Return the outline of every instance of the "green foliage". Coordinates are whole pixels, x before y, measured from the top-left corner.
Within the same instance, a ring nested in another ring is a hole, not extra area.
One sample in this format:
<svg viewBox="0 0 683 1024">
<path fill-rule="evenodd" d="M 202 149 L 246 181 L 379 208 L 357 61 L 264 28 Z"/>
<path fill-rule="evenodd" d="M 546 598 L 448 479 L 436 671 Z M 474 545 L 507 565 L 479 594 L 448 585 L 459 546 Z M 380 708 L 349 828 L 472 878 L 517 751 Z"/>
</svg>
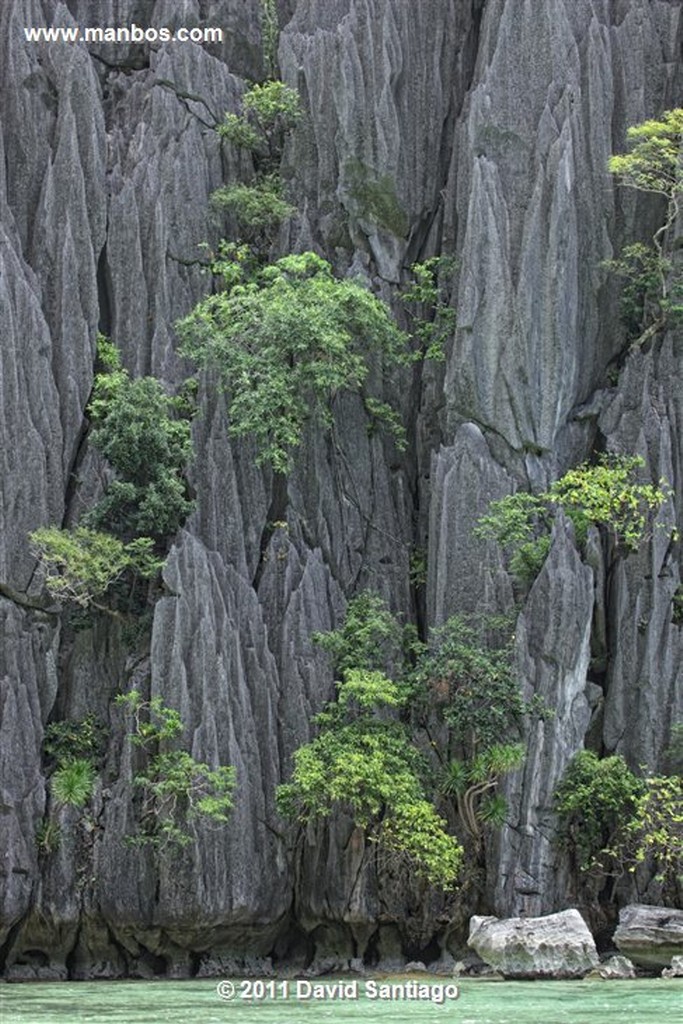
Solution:
<svg viewBox="0 0 683 1024">
<path fill-rule="evenodd" d="M 237 242 L 221 239 L 218 244 L 216 252 L 210 252 L 210 261 L 209 266 L 212 274 L 221 279 L 221 291 L 231 292 L 234 287 L 242 285 L 256 277 L 262 265 L 250 245 L 244 242 Z"/>
<path fill-rule="evenodd" d="M 52 777 L 52 794 L 57 801 L 63 804 L 78 807 L 83 806 L 91 796 L 95 781 L 95 772 L 92 762 L 86 758 L 77 758 L 63 762 Z"/>
<path fill-rule="evenodd" d="M 422 789 L 418 774 L 420 766 L 418 753 L 411 745 L 405 730 L 398 722 L 387 723 L 365 715 L 355 720 L 324 731 L 310 743 L 295 752 L 291 789 L 284 790 L 289 799 L 295 793 L 303 820 L 326 816 L 339 804 L 349 812 L 360 827 L 368 829 L 377 824 L 383 813 L 391 807 L 421 797 Z M 343 682 L 339 689 L 343 695 Z"/>
<path fill-rule="evenodd" d="M 106 737 L 104 724 L 90 713 L 82 719 L 53 722 L 46 728 L 43 743 L 43 751 L 47 759 L 48 771 L 52 770 L 51 791 L 54 798 L 58 803 L 81 808 L 91 797 L 97 775 L 97 764 L 102 758 Z M 58 847 L 60 839 L 59 827 L 45 818 L 37 836 L 38 850 L 47 855 Z"/>
<path fill-rule="evenodd" d="M 369 670 L 383 670 L 401 660 L 403 634 L 400 626 L 379 595 L 366 591 L 349 600 L 343 623 L 339 629 L 325 633 L 315 633 L 311 640 L 332 656 L 335 672 L 341 678 L 349 669 L 358 668 Z"/>
<path fill-rule="evenodd" d="M 413 744 L 413 727 L 423 728 L 436 711 L 448 734 L 447 748 L 456 747 L 459 756 L 450 758 L 441 773 L 439 792 L 453 799 L 465 830 L 479 843 L 484 828 L 502 825 L 506 807 L 496 788 L 503 776 L 521 766 L 525 747 L 513 739 L 525 714 L 542 712 L 536 701 L 524 702 L 514 673 L 509 620 L 498 616 L 469 621 L 457 616 L 430 634 L 428 645 L 410 641 L 377 594 L 362 593 L 350 602 L 341 628 L 313 638 L 331 654 L 340 677 L 337 696 L 316 718 L 321 734 L 296 753 L 292 782 L 279 789 L 280 808 L 302 818 L 325 817 L 341 806 L 386 849 L 413 859 L 416 869 L 430 880 L 452 878 L 463 854 L 427 796 L 433 768 Z M 424 853 L 431 845 L 438 860 L 438 870 Z M 384 675 L 387 665 L 399 671 L 396 681 Z"/>
<path fill-rule="evenodd" d="M 415 263 L 410 267 L 412 281 L 403 293 L 403 300 L 407 307 L 412 321 L 411 332 L 420 342 L 425 358 L 437 360 L 444 360 L 444 347 L 447 341 L 453 337 L 457 321 L 456 310 L 450 305 L 450 286 L 457 264 L 453 257 L 439 256 Z"/>
<path fill-rule="evenodd" d="M 623 248 L 618 259 L 605 261 L 604 266 L 623 280 L 621 296 L 621 316 L 629 338 L 636 340 L 641 336 L 652 316 L 660 318 L 665 314 L 673 322 L 678 322 L 683 316 L 683 282 L 673 277 L 668 297 L 661 296 L 662 276 L 668 279 L 673 269 L 673 262 L 665 257 L 653 246 L 635 243 Z"/>
<path fill-rule="evenodd" d="M 272 80 L 259 85 L 254 85 L 244 94 L 243 101 L 244 112 L 248 116 L 252 116 L 258 125 L 264 132 L 277 127 L 283 130 L 287 130 L 294 126 L 301 116 L 301 109 L 298 93 L 280 81 Z"/>
<path fill-rule="evenodd" d="M 632 870 L 649 858 L 655 864 L 658 881 L 671 883 L 674 888 L 683 888 L 683 777 L 679 775 L 666 776 L 649 776 L 644 781 L 644 788 L 638 797 L 633 815 L 626 825 L 624 831 L 625 845 L 632 850 Z"/>
<path fill-rule="evenodd" d="M 382 672 L 356 668 L 348 668 L 344 673 L 344 682 L 339 688 L 336 705 L 339 710 L 346 711 L 352 708 L 362 711 L 369 711 L 380 706 L 397 709 L 405 705 L 410 692 L 406 687 L 386 677 Z"/>
<path fill-rule="evenodd" d="M 472 838 L 480 839 L 482 826 L 499 827 L 504 824 L 507 811 L 506 801 L 501 794 L 493 792 L 501 779 L 507 774 L 521 767 L 525 757 L 525 749 L 522 743 L 506 744 L 497 743 L 481 751 L 469 763 L 458 759 L 451 760 L 442 772 L 440 783 L 441 792 L 455 799 L 462 822 Z"/>
<path fill-rule="evenodd" d="M 92 713 L 79 720 L 64 720 L 51 723 L 46 727 L 42 750 L 50 760 L 57 764 L 84 758 L 94 764 L 101 758 L 106 738 L 106 729 L 102 721 Z"/>
<path fill-rule="evenodd" d="M 183 726 L 180 713 L 164 704 L 160 696 L 145 701 L 136 689 L 117 697 L 115 703 L 128 711 L 132 717 L 131 743 L 143 748 L 147 755 L 147 767 L 135 775 L 134 783 L 142 791 L 138 833 L 128 839 L 134 845 L 147 845 L 164 850 L 170 846 L 185 846 L 193 840 L 188 828 L 193 822 L 220 827 L 227 822 L 232 808 L 236 774 L 232 766 L 211 767 L 194 759 L 187 751 L 161 749 L 182 733 Z"/>
<path fill-rule="evenodd" d="M 524 586 L 530 586 L 540 571 L 549 553 L 551 541 L 549 533 L 519 545 L 510 555 L 509 568 L 512 575 Z"/>
<path fill-rule="evenodd" d="M 389 715 L 409 706 L 411 687 L 394 681 L 375 668 L 394 653 L 399 639 L 399 628 L 379 598 L 366 593 L 350 602 L 346 621 L 341 629 L 316 639 L 334 655 L 337 667 L 343 669 L 341 681 L 337 685 L 337 696 L 316 719 L 321 733 L 295 753 L 292 781 L 278 787 L 278 805 L 282 814 L 304 821 L 326 817 L 341 808 L 383 848 L 408 860 L 414 870 L 430 884 L 451 889 L 459 871 L 462 851 L 456 839 L 447 833 L 445 821 L 439 816 L 425 794 L 426 761 L 413 744 L 409 729 Z M 357 631 L 356 659 L 353 655 L 353 633 Z M 364 608 L 369 614 L 369 624 L 361 620 Z"/>
<path fill-rule="evenodd" d="M 233 805 L 233 794 L 235 783 L 235 769 L 231 766 L 220 766 L 212 770 L 207 764 L 196 761 L 188 752 L 176 750 L 158 754 L 151 758 L 147 769 L 135 775 L 135 784 L 142 788 L 143 796 L 140 818 L 140 832 L 131 838 L 132 845 L 149 845 L 163 849 L 169 844 L 186 845 L 193 841 L 187 827 L 197 820 L 206 825 L 220 826 L 228 822 Z"/>
<path fill-rule="evenodd" d="M 40 823 L 36 831 L 36 844 L 39 856 L 48 856 L 58 850 L 61 844 L 62 835 L 59 824 L 48 819 L 43 819 Z"/>
<path fill-rule="evenodd" d="M 338 687 L 337 700 L 329 705 L 317 719 L 322 728 L 319 736 L 296 751 L 291 782 L 278 788 L 278 806 L 282 813 L 305 821 L 326 817 L 339 808 L 352 815 L 355 823 L 388 849 L 407 858 L 415 871 L 431 883 L 447 888 L 453 884 L 460 865 L 461 849 L 454 837 L 447 834 L 446 825 L 426 798 L 424 788 L 425 762 L 412 743 L 406 726 L 387 716 L 387 711 L 399 709 L 409 701 L 409 691 L 385 677 L 381 672 L 349 667 Z"/>
<path fill-rule="evenodd" d="M 116 706 L 126 708 L 133 716 L 133 728 L 130 740 L 136 745 L 144 747 L 172 739 L 182 733 L 183 726 L 181 717 L 178 711 L 165 705 L 161 697 L 155 696 L 148 701 L 144 699 L 136 688 L 126 693 L 117 695 L 114 702 Z"/>
<path fill-rule="evenodd" d="M 381 841 L 384 846 L 407 859 L 410 865 L 416 865 L 418 873 L 430 883 L 446 890 L 452 889 L 461 871 L 463 851 L 455 838 L 448 833 L 446 821 L 438 814 L 430 801 L 423 799 L 414 799 L 396 806 L 393 814 L 386 819 L 382 827 Z"/>
<path fill-rule="evenodd" d="M 147 537 L 140 537 L 127 544 L 110 534 L 98 532 L 83 527 L 67 530 L 51 527 L 37 530 L 30 534 L 33 549 L 45 574 L 46 587 L 57 599 L 70 601 L 84 608 L 90 606 L 101 607 L 98 602 L 112 587 L 131 573 L 147 579 L 156 575 L 164 562 L 153 554 L 153 541 Z"/>
<path fill-rule="evenodd" d="M 584 750 L 577 754 L 569 765 L 555 795 L 555 804 L 560 818 L 562 842 L 574 851 L 581 871 L 603 865 L 606 852 L 623 838 L 623 829 L 626 823 L 633 820 L 643 789 L 643 781 L 637 778 L 620 755 L 599 759 L 593 751 Z"/>
<path fill-rule="evenodd" d="M 503 823 L 506 810 L 505 800 L 495 791 L 500 780 L 523 763 L 526 748 L 519 742 L 507 742 L 505 738 L 519 734 L 524 714 L 542 713 L 536 702 L 524 702 L 514 668 L 512 641 L 504 621 L 470 620 L 456 616 L 430 634 L 429 644 L 418 659 L 412 678 L 427 710 L 436 710 L 449 729 L 449 744 L 457 748 L 458 756 L 449 760 L 442 770 L 439 788 L 443 794 L 455 799 L 461 821 L 473 840 L 480 841 L 483 825 L 498 826 Z"/>
<path fill-rule="evenodd" d="M 545 492 L 538 495 L 518 493 L 491 503 L 488 514 L 481 517 L 474 531 L 476 536 L 493 539 L 510 552 L 510 570 L 522 583 L 529 583 L 540 568 L 549 550 L 552 521 L 559 507 L 572 522 L 578 542 L 583 545 L 590 525 L 605 528 L 627 552 L 635 551 L 649 535 L 653 519 L 672 491 L 663 479 L 656 485 L 637 483 L 637 471 L 644 465 L 643 458 L 632 456 L 601 455 L 593 465 L 585 463 L 569 471 Z"/>
<path fill-rule="evenodd" d="M 214 205 L 227 210 L 235 216 L 243 236 L 256 244 L 263 244 L 271 238 L 275 228 L 295 212 L 295 208 L 282 197 L 282 183 L 277 175 L 268 175 L 250 185 L 240 183 L 222 187 L 213 192 L 211 199 Z"/>
<path fill-rule="evenodd" d="M 220 188 L 211 196 L 214 204 L 229 211 L 236 218 L 244 240 L 250 244 L 255 252 L 263 257 L 272 244 L 275 232 L 280 223 L 295 213 L 295 208 L 284 199 L 282 184 L 278 171 L 286 136 L 301 116 L 298 94 L 280 81 L 269 81 L 261 85 L 255 85 L 246 91 L 242 99 L 242 114 L 228 113 L 217 129 L 221 137 L 241 148 L 251 152 L 255 168 L 255 178 L 250 184 L 234 183 Z M 276 47 L 277 35 L 277 12 L 271 0 L 262 0 L 262 28 L 265 47 Z M 273 66 L 275 61 L 275 49 L 266 50 L 266 58 Z"/>
<path fill-rule="evenodd" d="M 184 472 L 192 451 L 190 424 L 187 418 L 187 396 L 178 399 L 168 396 L 154 377 L 132 379 L 121 366 L 118 354 L 111 344 L 101 337 L 98 341 L 98 354 L 101 370 L 95 377 L 92 397 L 88 410 L 92 425 L 90 442 L 107 459 L 117 476 L 107 487 L 104 497 L 84 519 L 85 525 L 97 529 L 104 529 L 125 540 L 135 537 L 151 537 L 156 541 L 162 541 L 175 533 L 193 508 L 188 498 Z M 181 410 L 185 418 L 177 417 Z"/>
<path fill-rule="evenodd" d="M 511 635 L 495 635 L 495 630 L 486 636 L 486 622 L 468 621 L 462 616 L 454 616 L 441 627 L 431 631 L 428 647 L 419 658 L 413 674 L 414 683 L 426 699 L 428 707 L 438 707 L 449 728 L 452 742 L 456 744 L 465 760 L 473 763 L 480 754 L 494 748 L 502 738 L 519 729 L 523 716 L 531 710 L 530 705 L 523 700 L 514 668 Z"/>
<path fill-rule="evenodd" d="M 683 172 L 680 159 L 680 152 L 683 141 L 683 107 L 662 113 L 660 118 L 649 120 L 626 129 L 630 150 L 627 154 L 613 155 L 608 164 L 610 172 L 619 176 L 623 184 L 641 191 L 650 192 L 670 198 L 683 193 Z"/>
<path fill-rule="evenodd" d="M 683 192 L 683 165 L 680 154 L 683 143 L 683 107 L 662 113 L 661 117 L 628 128 L 629 153 L 611 156 L 608 165 L 610 172 L 618 176 L 622 185 L 663 197 L 667 201 L 664 221 L 653 234 L 651 247 L 638 244 L 625 247 L 617 260 L 609 261 L 606 265 L 627 280 L 623 295 L 623 316 L 631 336 L 637 335 L 633 345 L 641 345 L 658 331 L 683 323 L 683 269 L 680 258 L 670 258 L 665 255 L 667 237 L 679 217 Z M 644 325 L 648 318 L 652 321 L 648 326 Z"/>
<path fill-rule="evenodd" d="M 679 775 L 638 777 L 630 770 L 621 756 L 615 755 L 601 760 L 591 751 L 582 751 L 572 760 L 556 793 L 556 804 L 561 824 L 560 840 L 574 850 L 581 870 L 620 871 L 627 867 L 632 871 L 647 861 L 652 864 L 660 881 L 672 885 L 674 892 L 683 885 L 683 777 Z"/>
<path fill-rule="evenodd" d="M 476 536 L 495 540 L 503 547 L 515 548 L 533 539 L 538 529 L 549 529 L 552 524 L 552 515 L 544 495 L 535 496 L 526 492 L 518 492 L 501 499 L 490 502 L 488 514 L 480 518 L 474 532 Z"/>
<path fill-rule="evenodd" d="M 274 78 L 277 70 L 277 54 L 279 31 L 277 9 L 277 0 L 260 0 L 260 17 L 262 48 L 264 61 L 269 78 Z"/>
<path fill-rule="evenodd" d="M 428 570 L 427 553 L 423 547 L 416 547 L 410 552 L 409 569 L 409 579 L 412 586 L 416 588 L 426 587 Z"/>
<path fill-rule="evenodd" d="M 242 101 L 242 114 L 227 113 L 217 129 L 220 136 L 240 148 L 250 151 L 254 158 L 258 175 L 273 173 L 279 163 L 286 134 L 293 128 L 301 116 L 301 110 L 298 93 L 280 81 L 268 81 L 261 85 L 254 85 L 243 94 Z"/>
<path fill-rule="evenodd" d="M 305 425 L 313 414 L 324 424 L 331 424 L 330 402 L 341 391 L 361 392 L 369 371 L 369 360 L 382 357 L 389 367 L 406 362 L 406 339 L 393 322 L 386 306 L 357 282 L 334 278 L 330 265 L 312 252 L 284 257 L 273 264 L 251 273 L 246 260 L 237 259 L 227 268 L 226 290 L 204 300 L 179 325 L 185 355 L 204 366 L 214 366 L 229 400 L 230 435 L 254 437 L 259 449 L 258 464 L 269 463 L 276 471 L 285 472 L 290 468 L 293 449 L 299 446 Z"/>
<path fill-rule="evenodd" d="M 217 128 L 219 135 L 239 148 L 249 150 L 257 150 L 262 143 L 262 137 L 257 128 L 243 116 L 232 113 L 225 113 L 223 122 Z"/>
<path fill-rule="evenodd" d="M 552 485 L 547 495 L 551 505 L 560 507 L 573 522 L 578 540 L 583 543 L 590 525 L 605 526 L 628 551 L 635 551 L 646 537 L 653 517 L 671 494 L 671 490 L 663 479 L 656 485 L 636 483 L 637 470 L 644 465 L 644 460 L 637 456 L 601 456 L 594 465 L 583 464 L 569 471 Z"/>
</svg>

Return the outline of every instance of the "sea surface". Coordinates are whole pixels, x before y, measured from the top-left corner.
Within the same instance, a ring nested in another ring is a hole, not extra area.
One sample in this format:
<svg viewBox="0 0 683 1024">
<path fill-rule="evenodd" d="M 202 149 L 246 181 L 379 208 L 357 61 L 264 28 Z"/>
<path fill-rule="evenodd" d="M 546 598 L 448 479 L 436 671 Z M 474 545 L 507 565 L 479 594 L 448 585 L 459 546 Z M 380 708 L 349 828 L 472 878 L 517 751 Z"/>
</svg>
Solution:
<svg viewBox="0 0 683 1024">
<path fill-rule="evenodd" d="M 683 1024 L 683 979 L 660 979 L 629 981 L 505 982 L 470 979 L 454 982 L 401 977 L 393 979 L 318 979 L 308 982 L 266 980 L 259 983 L 237 979 L 232 981 L 47 983 L 0 984 L 0 1024 L 157 1024 L 314 1024 L 318 1021 L 332 1021 L 336 1024 L 404 1024 L 584 1024 Z"/>
</svg>

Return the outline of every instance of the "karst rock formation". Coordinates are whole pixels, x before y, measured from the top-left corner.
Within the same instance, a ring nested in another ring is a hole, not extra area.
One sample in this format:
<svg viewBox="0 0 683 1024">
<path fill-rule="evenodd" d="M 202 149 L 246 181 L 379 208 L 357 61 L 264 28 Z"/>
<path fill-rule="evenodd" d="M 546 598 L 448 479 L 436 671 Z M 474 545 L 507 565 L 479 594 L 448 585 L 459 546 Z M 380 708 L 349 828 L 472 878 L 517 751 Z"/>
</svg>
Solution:
<svg viewBox="0 0 683 1024">
<path fill-rule="evenodd" d="M 282 169 L 299 210 L 277 241 L 281 251 L 317 250 L 342 274 L 358 274 L 400 313 L 396 292 L 409 264 L 437 253 L 455 254 L 457 327 L 444 361 L 401 371 L 384 396 L 400 403 L 410 441 L 404 453 L 369 423 L 359 398 L 341 395 L 335 405 L 335 436 L 310 426 L 285 490 L 255 461 L 253 445 L 227 435 L 224 397 L 202 377 L 190 476 L 196 507 L 171 546 L 153 619 L 135 644 L 113 618 L 98 614 L 82 629 L 46 594 L 27 535 L 42 525 L 73 525 L 98 495 L 105 469 L 88 442 L 87 404 L 92 389 L 97 330 L 113 338 L 131 375 L 154 375 L 171 390 L 188 375 L 173 327 L 210 289 L 200 247 L 226 234 L 225 217 L 209 204 L 211 191 L 248 173 L 248 158 L 222 142 L 214 128 L 251 82 L 266 76 L 260 0 L 5 0 L 0 6 L 0 410 L 2 433 L 0 528 L 0 950 L 9 977 L 49 978 L 209 974 L 212 965 L 262 971 L 275 959 L 337 967 L 352 960 L 444 956 L 464 912 L 539 915 L 572 906 L 572 870 L 555 844 L 552 794 L 569 760 L 585 743 L 657 770 L 673 724 L 683 717 L 683 631 L 671 609 L 681 585 L 677 546 L 664 530 L 615 566 L 596 532 L 582 557 L 568 523 L 558 519 L 548 560 L 518 609 L 517 658 L 526 693 L 541 693 L 555 714 L 533 726 L 524 767 L 508 782 L 508 823 L 488 845 L 485 906 L 471 907 L 364 867 L 364 841 L 345 818 L 292 839 L 275 812 L 275 791 L 334 685 L 329 660 L 310 637 L 339 623 L 350 595 L 374 589 L 406 620 L 437 626 L 457 611 L 513 609 L 515 596 L 498 547 L 470 532 L 491 501 L 519 488 L 539 490 L 598 449 L 640 454 L 649 480 L 665 477 L 676 490 L 659 517 L 683 531 L 681 336 L 672 332 L 637 351 L 625 352 L 616 281 L 602 266 L 626 241 L 651 235 L 660 211 L 656 200 L 619 187 L 605 167 L 631 125 L 682 103 L 683 7 L 671 0 L 279 0 L 278 75 L 300 93 L 305 116 L 287 141 Z M 227 829 L 204 829 L 170 861 L 124 842 L 133 815 L 132 754 L 111 699 L 133 679 L 182 712 L 188 748 L 199 760 L 237 767 L 236 804 Z M 108 724 L 107 749 L 87 828 L 71 806 L 58 810 L 63 842 L 47 857 L 35 840 L 48 797 L 42 742 L 47 723 L 92 713 Z M 27 43 L 25 25 L 105 25 L 218 25 L 225 30 L 221 44 Z M 410 553 L 426 552 L 426 585 L 415 590 Z M 388 199 L 380 212 L 364 201 L 359 176 Z"/>
</svg>

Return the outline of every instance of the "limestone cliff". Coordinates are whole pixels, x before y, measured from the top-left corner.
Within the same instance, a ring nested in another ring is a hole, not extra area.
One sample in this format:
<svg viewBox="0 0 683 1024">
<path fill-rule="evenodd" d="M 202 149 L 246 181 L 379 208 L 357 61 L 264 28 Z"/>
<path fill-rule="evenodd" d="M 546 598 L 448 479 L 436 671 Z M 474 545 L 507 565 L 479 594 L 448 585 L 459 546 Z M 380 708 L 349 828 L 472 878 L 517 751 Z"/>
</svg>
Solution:
<svg viewBox="0 0 683 1024">
<path fill-rule="evenodd" d="M 49 601 L 38 578 L 26 535 L 43 524 L 72 525 L 96 495 L 103 469 L 86 442 L 97 329 L 118 343 L 128 370 L 177 385 L 188 370 L 177 355 L 174 325 L 207 291 L 199 246 L 217 241 L 226 226 L 208 204 L 211 191 L 246 172 L 245 158 L 221 144 L 214 125 L 264 69 L 260 0 L 67 0 L 8 0 L 0 6 L 0 380 L 3 464 L 0 509 L 0 952 L 11 977 L 82 977 L 189 973 L 286 957 L 335 965 L 357 956 L 387 962 L 404 954 L 439 958 L 458 910 L 360 868 L 363 851 L 348 825 L 306 834 L 296 850 L 275 816 L 274 791 L 332 686 L 329 665 L 309 637 L 338 623 L 349 595 L 369 586 L 409 619 L 438 625 L 457 610 L 512 608 L 512 589 L 496 549 L 470 533 L 489 501 L 519 487 L 542 487 L 597 448 L 642 454 L 653 482 L 665 475 L 677 492 L 661 515 L 683 531 L 681 337 L 670 335 L 643 352 L 624 354 L 614 285 L 600 266 L 627 239 L 644 233 L 658 214 L 653 203 L 616 190 L 605 166 L 629 125 L 683 101 L 683 14 L 679 0 L 281 0 L 278 57 L 282 78 L 300 92 L 306 113 L 283 157 L 300 209 L 280 246 L 318 249 L 340 272 L 357 271 L 389 302 L 409 263 L 441 251 L 457 254 L 457 328 L 443 365 L 394 382 L 412 441 L 406 454 L 369 430 L 361 404 L 350 397 L 338 403 L 335 447 L 311 429 L 283 496 L 248 444 L 229 441 L 223 399 L 205 385 L 194 430 L 196 509 L 171 548 L 150 634 L 132 646 L 117 623 L 99 618 L 82 630 Z M 516 651 L 524 685 L 557 709 L 532 735 L 525 767 L 509 785 L 510 821 L 489 851 L 488 908 L 499 915 L 559 910 L 571 902 L 571 880 L 553 842 L 552 791 L 569 759 L 585 741 L 657 768 L 672 723 L 683 718 L 683 633 L 672 620 L 672 597 L 680 586 L 679 549 L 658 537 L 612 571 L 596 536 L 586 565 L 567 525 L 558 524 L 549 558 L 519 613 Z M 110 700 L 131 677 L 181 710 L 194 756 L 238 768 L 237 804 L 229 829 L 203 833 L 169 865 L 124 844 L 131 811 L 132 754 Z M 51 857 L 40 857 L 35 837 L 47 804 L 42 739 L 47 722 L 92 712 L 109 724 L 106 760 L 87 830 L 69 808 L 59 811 L 66 840 Z M 221 25 L 224 43 L 111 44 L 28 43 L 23 27 L 89 25 L 106 25 Z M 425 602 L 410 584 L 410 554 L 416 546 L 429 552 Z"/>
</svg>

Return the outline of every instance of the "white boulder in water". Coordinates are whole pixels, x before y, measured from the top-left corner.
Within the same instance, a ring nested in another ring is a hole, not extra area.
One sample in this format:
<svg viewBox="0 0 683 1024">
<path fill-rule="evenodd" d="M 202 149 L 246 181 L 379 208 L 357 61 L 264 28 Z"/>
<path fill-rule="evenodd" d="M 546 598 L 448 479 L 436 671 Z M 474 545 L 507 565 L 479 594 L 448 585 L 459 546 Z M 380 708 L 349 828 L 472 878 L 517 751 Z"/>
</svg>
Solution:
<svg viewBox="0 0 683 1024">
<path fill-rule="evenodd" d="M 599 959 L 593 938 L 579 912 L 575 908 L 542 917 L 502 919 L 476 916 L 471 919 L 468 944 L 486 962 L 507 978 L 568 978 L 581 977 L 598 965 Z"/>
</svg>

